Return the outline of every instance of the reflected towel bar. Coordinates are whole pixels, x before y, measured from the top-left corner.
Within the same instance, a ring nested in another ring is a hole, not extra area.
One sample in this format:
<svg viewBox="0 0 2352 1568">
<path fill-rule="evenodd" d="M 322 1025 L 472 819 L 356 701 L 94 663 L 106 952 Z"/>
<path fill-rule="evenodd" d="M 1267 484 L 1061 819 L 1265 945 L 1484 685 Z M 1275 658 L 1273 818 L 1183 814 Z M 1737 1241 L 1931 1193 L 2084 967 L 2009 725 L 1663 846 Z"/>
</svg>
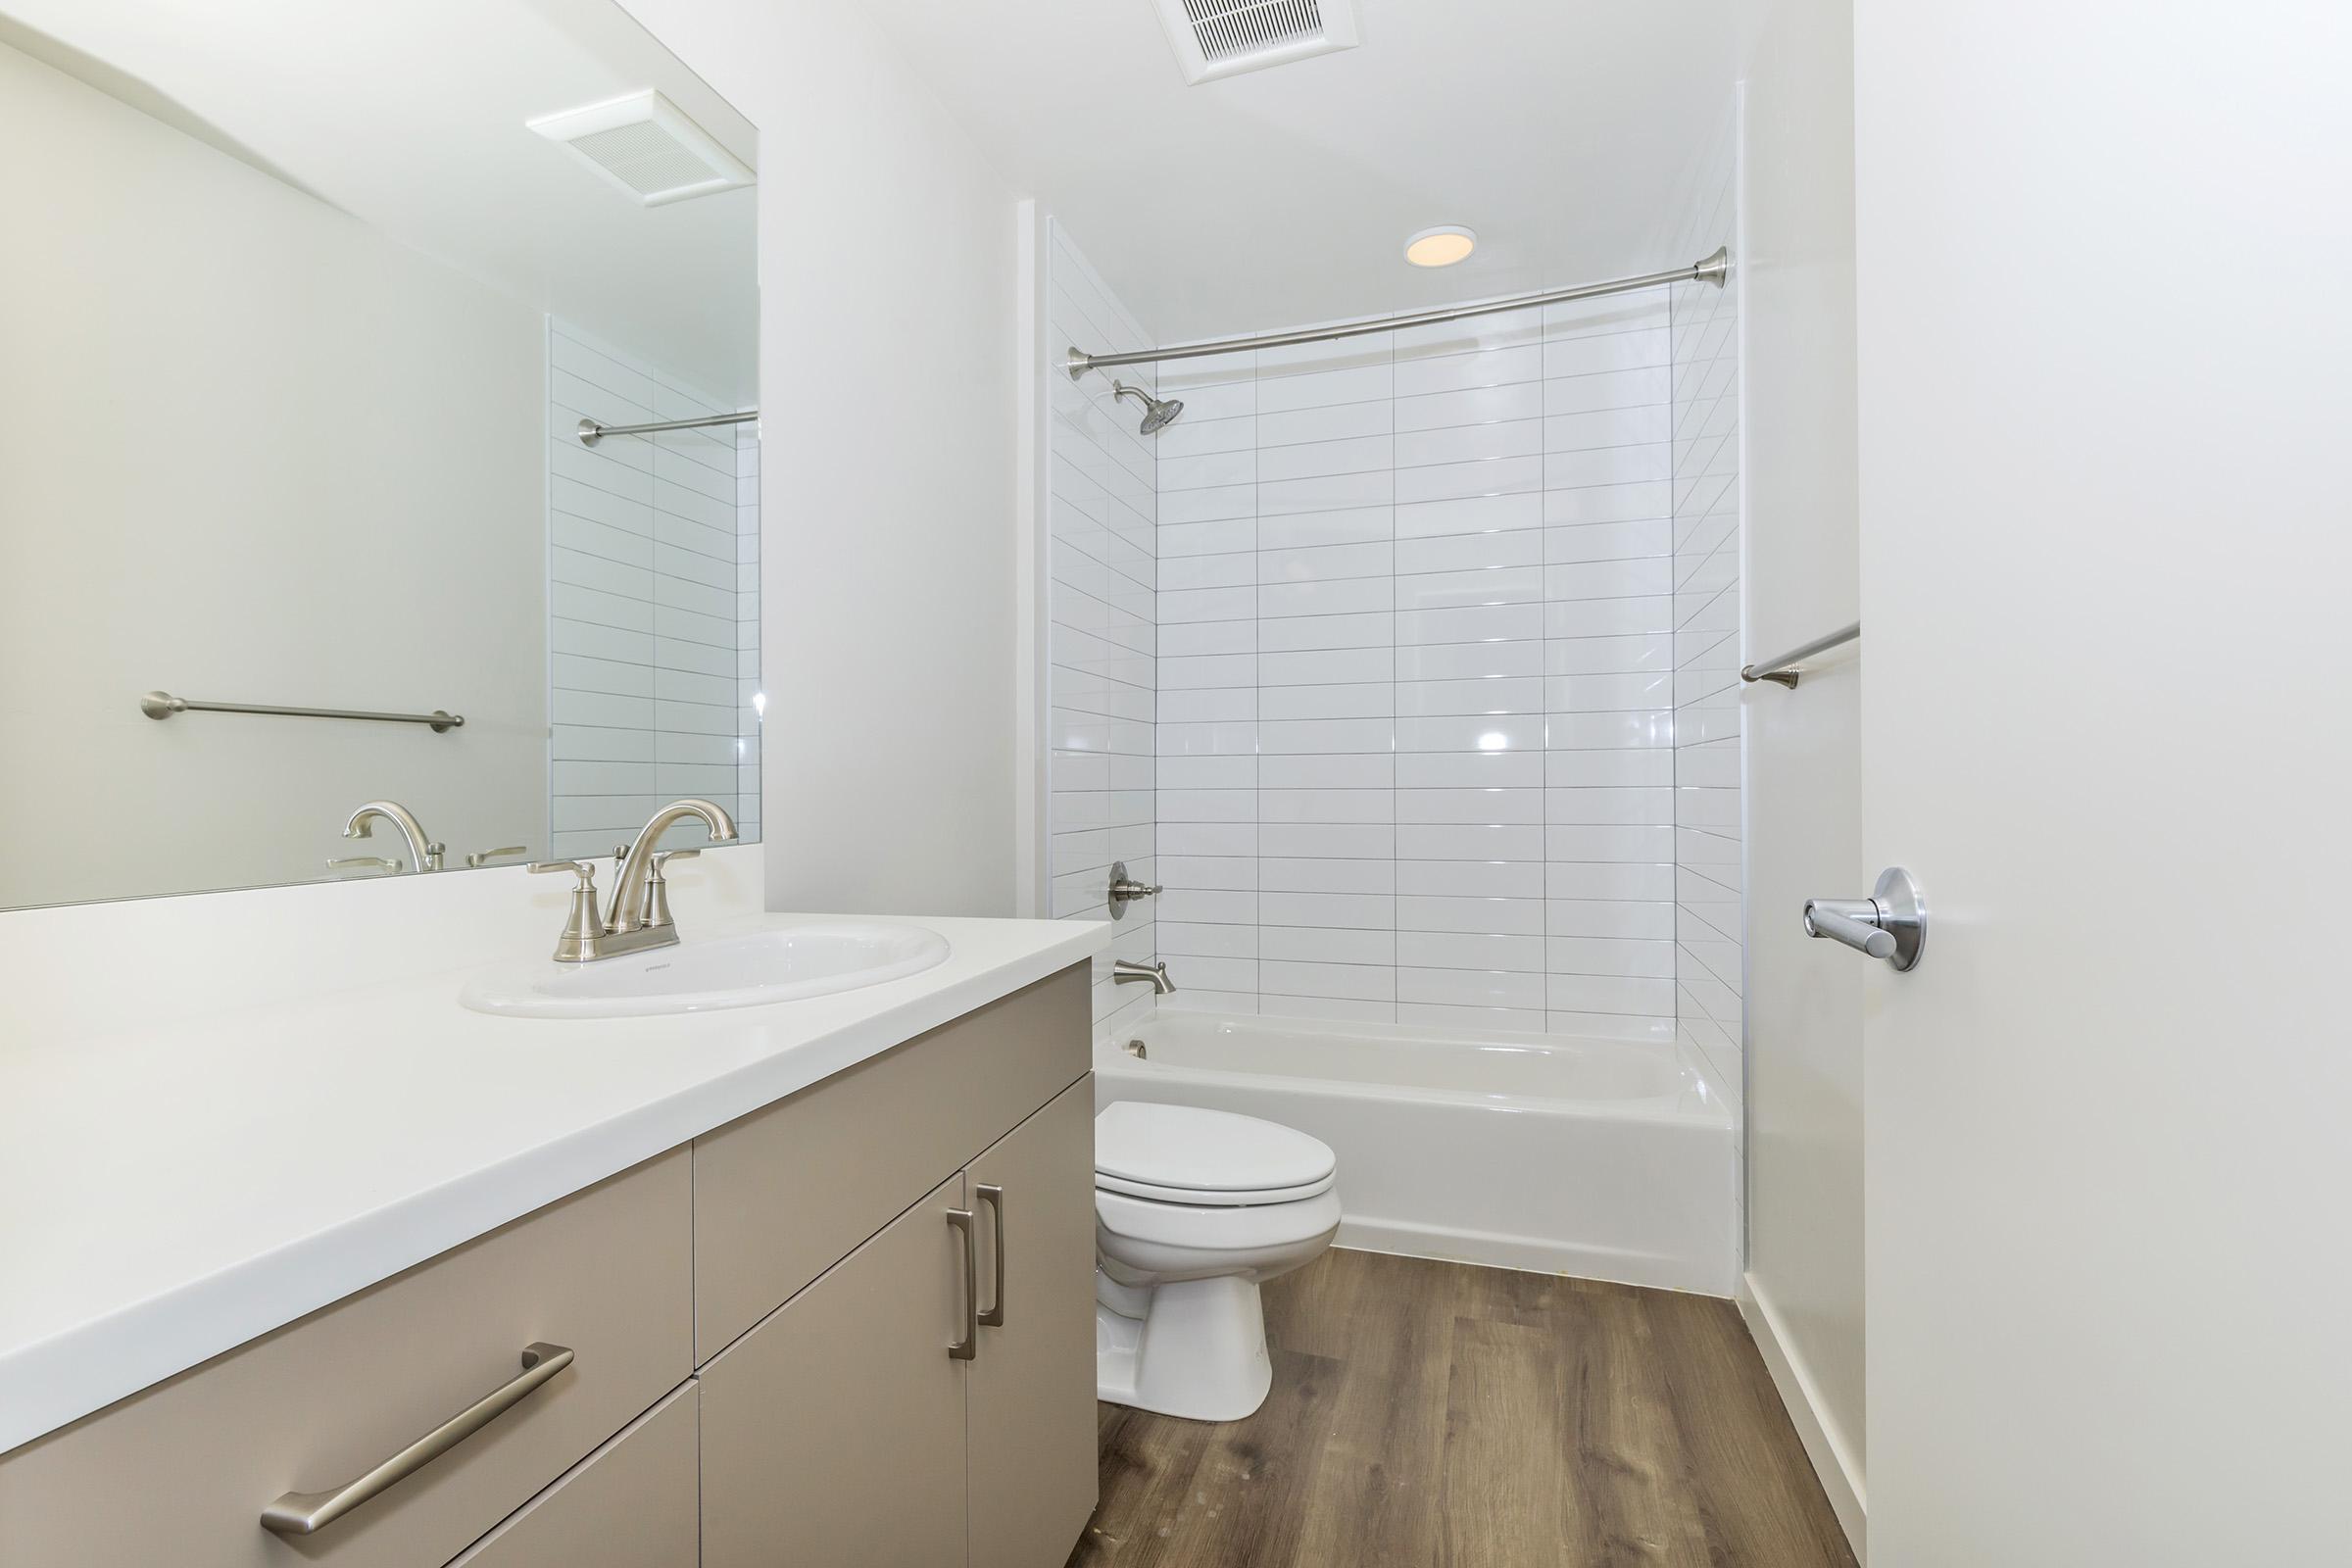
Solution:
<svg viewBox="0 0 2352 1568">
<path fill-rule="evenodd" d="M 1858 620 L 1838 630 L 1802 645 L 1771 661 L 1745 665 L 1740 671 L 1741 682 L 1771 681 L 1792 689 L 1797 685 L 1801 670 L 1795 667 L 1807 659 L 1860 637 L 1861 624 Z"/>
<path fill-rule="evenodd" d="M 659 433 L 757 421 L 760 416 L 757 410 L 731 414 L 627 425 L 605 425 L 586 417 L 579 419 L 577 435 L 582 444 L 593 448 L 605 436 Z"/>
<path fill-rule="evenodd" d="M 440 710 L 429 713 L 409 713 L 247 704 L 211 703 L 178 698 L 162 691 L 150 691 L 139 700 L 140 710 L 152 719 L 162 720 L 180 712 L 205 711 L 347 719 L 429 725 L 437 734 L 465 725 L 464 717 Z"/>
</svg>

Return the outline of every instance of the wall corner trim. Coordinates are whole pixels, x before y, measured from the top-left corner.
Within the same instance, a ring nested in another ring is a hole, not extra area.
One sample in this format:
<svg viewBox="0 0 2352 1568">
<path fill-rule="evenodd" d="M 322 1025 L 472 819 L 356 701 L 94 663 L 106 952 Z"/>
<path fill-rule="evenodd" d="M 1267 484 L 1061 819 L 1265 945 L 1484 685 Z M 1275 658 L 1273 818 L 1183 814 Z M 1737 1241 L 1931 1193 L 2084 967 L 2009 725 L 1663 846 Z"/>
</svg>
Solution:
<svg viewBox="0 0 2352 1568">
<path fill-rule="evenodd" d="M 1740 1310 L 1859 1564 L 1868 1563 L 1866 1485 L 1862 1462 L 1843 1434 L 1822 1408 L 1802 1365 L 1793 1352 L 1781 1320 L 1751 1273 L 1742 1275 L 1737 1299 Z"/>
</svg>

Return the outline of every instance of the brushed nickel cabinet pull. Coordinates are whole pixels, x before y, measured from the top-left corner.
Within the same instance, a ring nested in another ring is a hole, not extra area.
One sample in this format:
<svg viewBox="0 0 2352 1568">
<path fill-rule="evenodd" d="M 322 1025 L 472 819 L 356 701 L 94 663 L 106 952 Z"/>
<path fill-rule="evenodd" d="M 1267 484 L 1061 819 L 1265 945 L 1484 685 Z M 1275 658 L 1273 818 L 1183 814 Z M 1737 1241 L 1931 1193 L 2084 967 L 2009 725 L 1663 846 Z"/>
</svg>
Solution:
<svg viewBox="0 0 2352 1568">
<path fill-rule="evenodd" d="M 949 1209 L 946 1216 L 949 1224 L 958 1234 L 962 1258 L 963 1286 L 964 1332 L 960 1340 L 951 1345 L 948 1350 L 950 1358 L 968 1361 L 976 1358 L 978 1316 L 976 1251 L 973 1213 L 962 1209 Z"/>
<path fill-rule="evenodd" d="M 262 1510 L 261 1526 L 283 1536 L 308 1536 L 397 1485 L 496 1419 L 573 1362 L 573 1349 L 546 1343 L 532 1343 L 521 1351 L 522 1373 L 348 1484 L 324 1492 L 285 1494 Z"/>
<path fill-rule="evenodd" d="M 995 1258 L 993 1303 L 988 1310 L 979 1314 L 976 1321 L 979 1326 L 1004 1327 L 1005 1319 L 1005 1267 L 1004 1195 L 1002 1186 L 975 1185 L 977 1200 L 988 1204 L 992 1214 Z"/>
</svg>

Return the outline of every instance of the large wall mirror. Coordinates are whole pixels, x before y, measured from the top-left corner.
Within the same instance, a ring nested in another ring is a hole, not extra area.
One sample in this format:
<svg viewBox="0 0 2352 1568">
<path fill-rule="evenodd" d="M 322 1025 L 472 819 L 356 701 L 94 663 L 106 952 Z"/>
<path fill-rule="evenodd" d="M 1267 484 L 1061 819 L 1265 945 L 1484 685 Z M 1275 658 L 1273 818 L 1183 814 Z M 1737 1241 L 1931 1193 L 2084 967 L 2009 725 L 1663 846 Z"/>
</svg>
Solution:
<svg viewBox="0 0 2352 1568">
<path fill-rule="evenodd" d="M 407 0 L 388 6 L 274 0 L 0 0 L 0 144 L 9 147 L 8 238 L 0 249 L 0 907 L 342 878 L 379 878 L 612 853 L 668 798 L 706 796 L 759 836 L 757 312 L 754 128 L 609 0 Z M 605 427 L 699 420 L 671 431 L 582 436 L 582 420 Z"/>
</svg>

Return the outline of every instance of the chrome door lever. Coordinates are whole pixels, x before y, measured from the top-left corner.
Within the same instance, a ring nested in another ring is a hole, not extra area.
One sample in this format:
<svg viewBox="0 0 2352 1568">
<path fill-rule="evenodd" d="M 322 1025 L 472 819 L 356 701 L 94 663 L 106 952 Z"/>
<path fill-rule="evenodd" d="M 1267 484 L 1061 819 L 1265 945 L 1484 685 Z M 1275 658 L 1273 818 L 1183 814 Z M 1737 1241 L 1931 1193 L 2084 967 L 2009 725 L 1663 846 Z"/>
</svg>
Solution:
<svg viewBox="0 0 2352 1568">
<path fill-rule="evenodd" d="M 1889 867 L 1882 873 L 1869 900 L 1808 900 L 1804 907 L 1804 925 L 1808 936 L 1835 940 L 1889 963 L 1898 972 L 1915 968 L 1923 956 L 1927 932 L 1928 909 L 1916 880 L 1902 867 Z"/>
</svg>

